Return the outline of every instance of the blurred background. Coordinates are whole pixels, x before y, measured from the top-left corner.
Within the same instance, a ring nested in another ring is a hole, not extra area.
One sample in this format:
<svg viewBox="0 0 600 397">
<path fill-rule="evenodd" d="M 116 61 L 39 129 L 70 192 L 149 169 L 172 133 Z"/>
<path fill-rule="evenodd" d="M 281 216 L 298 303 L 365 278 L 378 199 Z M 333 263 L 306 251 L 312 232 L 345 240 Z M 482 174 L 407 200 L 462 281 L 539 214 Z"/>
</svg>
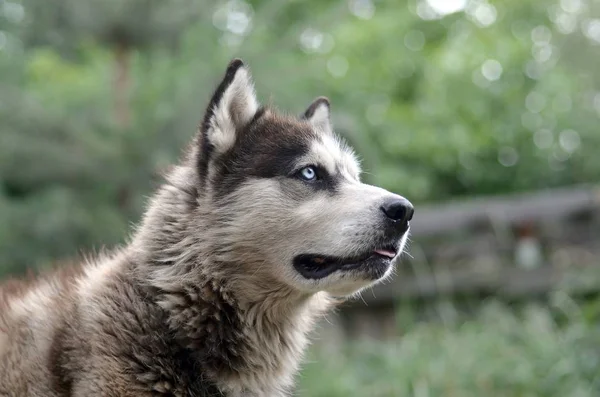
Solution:
<svg viewBox="0 0 600 397">
<path fill-rule="evenodd" d="M 334 126 L 361 154 L 366 181 L 405 195 L 417 206 L 409 252 L 392 279 L 346 305 L 323 321 L 301 373 L 298 396 L 436 396 L 569 397 L 600 396 L 600 242 L 600 128 L 600 0 L 255 0 L 251 1 L 157 0 L 0 0 L 0 278 L 20 274 L 122 243 L 141 214 L 145 201 L 159 181 L 158 172 L 177 159 L 182 147 L 192 137 L 210 95 L 231 57 L 241 57 L 251 66 L 260 99 L 297 115 L 319 94 L 331 98 Z"/>
</svg>

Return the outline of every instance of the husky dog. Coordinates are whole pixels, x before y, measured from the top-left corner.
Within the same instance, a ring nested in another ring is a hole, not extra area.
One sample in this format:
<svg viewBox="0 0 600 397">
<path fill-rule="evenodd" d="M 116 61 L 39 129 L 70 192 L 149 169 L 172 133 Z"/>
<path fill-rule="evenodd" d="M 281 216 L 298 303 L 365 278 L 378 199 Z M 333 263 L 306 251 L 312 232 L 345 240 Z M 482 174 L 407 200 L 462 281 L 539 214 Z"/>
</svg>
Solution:
<svg viewBox="0 0 600 397">
<path fill-rule="evenodd" d="M 249 70 L 240 59 L 231 61 L 207 108 L 197 136 L 151 200 L 141 223 L 125 246 L 72 269 L 67 267 L 33 281 L 5 284 L 0 290 L 0 395 L 48 397 L 69 396 L 284 396 L 293 391 L 293 380 L 314 321 L 337 302 L 387 277 L 403 250 L 414 210 L 409 200 L 359 181 L 359 166 L 353 152 L 332 130 L 329 100 L 317 98 L 300 117 L 285 116 L 258 104 Z"/>
</svg>

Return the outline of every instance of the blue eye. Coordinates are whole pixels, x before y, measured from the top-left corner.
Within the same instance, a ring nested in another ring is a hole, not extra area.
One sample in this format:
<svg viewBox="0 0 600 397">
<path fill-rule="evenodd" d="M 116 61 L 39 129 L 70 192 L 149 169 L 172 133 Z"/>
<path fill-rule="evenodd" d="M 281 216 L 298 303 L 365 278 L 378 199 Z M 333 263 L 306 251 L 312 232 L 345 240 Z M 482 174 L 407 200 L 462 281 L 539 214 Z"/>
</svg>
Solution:
<svg viewBox="0 0 600 397">
<path fill-rule="evenodd" d="M 307 166 L 307 167 L 302 168 L 299 173 L 300 177 L 305 180 L 308 181 L 312 181 L 316 179 L 317 175 L 315 168 L 311 166 Z"/>
</svg>

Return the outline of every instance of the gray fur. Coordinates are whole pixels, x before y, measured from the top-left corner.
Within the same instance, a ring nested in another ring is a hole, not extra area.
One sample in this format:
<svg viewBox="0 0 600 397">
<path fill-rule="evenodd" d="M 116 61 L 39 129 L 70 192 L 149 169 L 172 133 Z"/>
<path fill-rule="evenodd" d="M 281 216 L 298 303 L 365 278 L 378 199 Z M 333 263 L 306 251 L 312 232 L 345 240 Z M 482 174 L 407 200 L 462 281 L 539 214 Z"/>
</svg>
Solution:
<svg viewBox="0 0 600 397">
<path fill-rule="evenodd" d="M 288 396 L 314 322 L 337 302 L 389 276 L 391 267 L 375 277 L 363 268 L 349 271 L 338 270 L 320 279 L 304 279 L 291 264 L 303 252 L 344 257 L 368 250 L 382 235 L 380 203 L 392 193 L 359 182 L 360 169 L 352 151 L 335 136 L 329 118 L 329 102 L 320 98 L 299 118 L 288 117 L 258 106 L 248 71 L 240 60 L 231 62 L 223 82 L 216 90 L 196 139 L 150 201 L 145 215 L 127 245 L 79 266 L 65 267 L 29 282 L 21 281 L 0 285 L 0 395 L 47 397 L 70 396 Z M 291 171 L 308 164 L 317 164 L 328 172 L 328 183 L 310 186 L 289 175 Z M 399 234 L 399 255 L 402 251 L 407 232 Z"/>
</svg>

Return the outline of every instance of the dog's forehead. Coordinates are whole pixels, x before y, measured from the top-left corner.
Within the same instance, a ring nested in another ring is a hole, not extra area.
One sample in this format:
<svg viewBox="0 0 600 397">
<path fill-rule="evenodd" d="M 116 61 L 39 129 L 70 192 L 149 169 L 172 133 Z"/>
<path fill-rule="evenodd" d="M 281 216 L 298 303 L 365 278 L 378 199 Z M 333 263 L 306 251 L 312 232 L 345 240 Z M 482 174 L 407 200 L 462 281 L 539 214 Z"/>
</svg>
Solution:
<svg viewBox="0 0 600 397">
<path fill-rule="evenodd" d="M 256 139 L 263 141 L 289 141 L 297 143 L 301 140 L 306 144 L 316 137 L 317 133 L 308 122 L 287 116 L 278 114 L 271 110 L 267 109 L 257 119 L 252 129 Z"/>
<path fill-rule="evenodd" d="M 353 150 L 347 145 L 334 133 L 316 129 L 306 120 L 280 115 L 267 110 L 257 121 L 253 129 L 252 139 L 257 150 L 263 151 L 268 148 L 273 150 L 291 153 L 296 153 L 298 163 L 318 165 L 324 167 L 331 174 L 342 174 L 349 179 L 358 179 L 360 172 L 360 168 Z"/>
</svg>

